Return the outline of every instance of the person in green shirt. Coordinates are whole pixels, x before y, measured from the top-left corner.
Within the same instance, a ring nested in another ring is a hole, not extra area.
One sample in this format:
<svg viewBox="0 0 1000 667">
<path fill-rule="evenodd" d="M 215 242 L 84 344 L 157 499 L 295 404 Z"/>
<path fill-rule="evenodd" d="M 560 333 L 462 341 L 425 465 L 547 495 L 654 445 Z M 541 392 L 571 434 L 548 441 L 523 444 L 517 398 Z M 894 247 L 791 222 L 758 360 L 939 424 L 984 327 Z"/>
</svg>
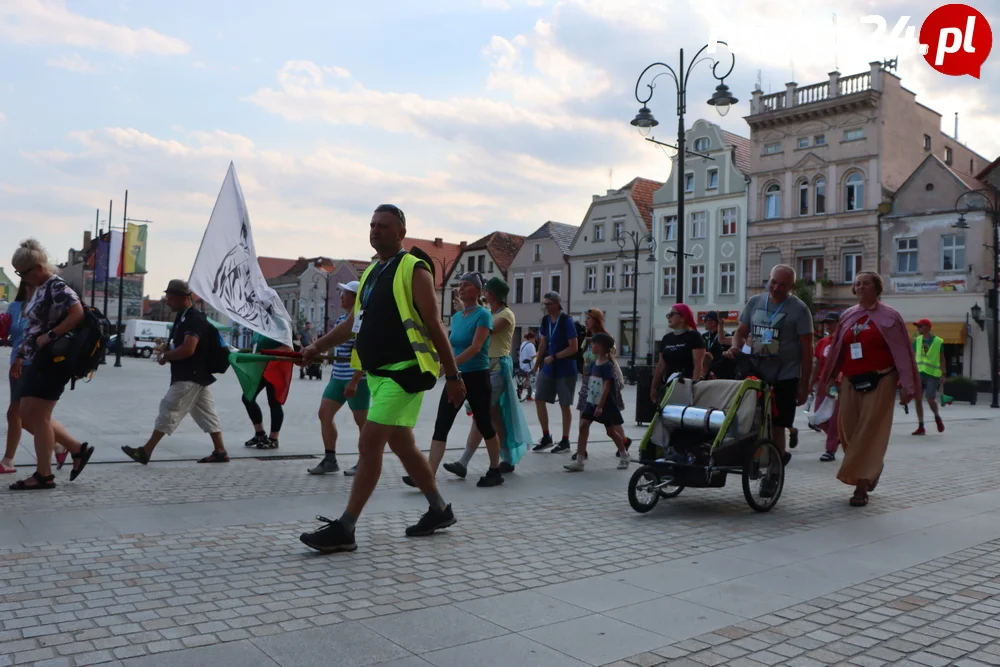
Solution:
<svg viewBox="0 0 1000 667">
<path fill-rule="evenodd" d="M 939 407 L 936 397 L 939 389 L 943 392 L 945 377 L 946 362 L 943 348 L 944 340 L 932 333 L 932 322 L 926 318 L 914 323 L 918 330 L 918 334 L 914 342 L 914 350 L 922 388 L 922 397 L 915 402 L 918 421 L 918 427 L 911 435 L 925 435 L 923 403 L 925 397 L 934 416 L 938 432 L 944 432 L 945 426 L 939 412 Z"/>
<path fill-rule="evenodd" d="M 244 443 L 246 447 L 255 447 L 259 449 L 274 449 L 279 447 L 279 436 L 284 416 L 282 404 L 278 395 L 278 390 L 273 381 L 267 378 L 273 373 L 288 374 L 283 386 L 287 389 L 291 379 L 292 364 L 277 362 L 271 362 L 263 375 L 252 400 L 242 397 L 243 403 L 255 430 L 255 435 Z M 251 351 L 257 353 L 268 350 L 291 351 L 289 347 L 255 332 L 251 340 Z M 262 391 L 266 392 L 270 415 L 271 430 L 269 434 L 264 431 L 262 410 L 255 401 Z"/>
</svg>

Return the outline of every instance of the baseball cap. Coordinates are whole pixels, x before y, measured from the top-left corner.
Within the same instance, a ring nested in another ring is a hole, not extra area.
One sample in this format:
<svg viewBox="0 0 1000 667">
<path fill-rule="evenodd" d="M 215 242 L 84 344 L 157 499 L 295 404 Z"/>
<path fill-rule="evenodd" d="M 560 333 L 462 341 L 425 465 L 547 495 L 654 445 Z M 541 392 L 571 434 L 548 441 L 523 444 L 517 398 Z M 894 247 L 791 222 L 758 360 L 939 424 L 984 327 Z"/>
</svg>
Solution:
<svg viewBox="0 0 1000 667">
<path fill-rule="evenodd" d="M 192 293 L 188 284 L 186 281 L 179 279 L 173 279 L 169 281 L 168 286 L 164 293 L 175 296 L 191 296 Z"/>
<path fill-rule="evenodd" d="M 839 322 L 840 318 L 840 314 L 835 312 L 829 312 L 824 316 L 823 322 Z"/>
<path fill-rule="evenodd" d="M 708 311 L 704 316 L 704 321 L 713 321 L 720 322 L 719 313 L 716 311 Z"/>
<path fill-rule="evenodd" d="M 923 326 L 927 326 L 928 328 L 932 328 L 932 324 L 931 320 L 925 318 L 921 319 L 913 324 L 918 327 Z"/>
<path fill-rule="evenodd" d="M 345 291 L 357 294 L 360 285 L 359 281 L 351 281 L 346 283 L 338 283 L 338 288 Z"/>
</svg>

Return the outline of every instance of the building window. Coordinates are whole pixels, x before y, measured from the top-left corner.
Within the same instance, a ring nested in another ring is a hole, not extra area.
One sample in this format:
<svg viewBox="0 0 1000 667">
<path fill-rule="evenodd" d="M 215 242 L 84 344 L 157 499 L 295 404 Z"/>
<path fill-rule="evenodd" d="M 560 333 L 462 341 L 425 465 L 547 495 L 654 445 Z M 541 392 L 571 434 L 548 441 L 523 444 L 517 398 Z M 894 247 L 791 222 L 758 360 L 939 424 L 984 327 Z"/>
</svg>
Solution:
<svg viewBox="0 0 1000 667">
<path fill-rule="evenodd" d="M 586 266 L 586 291 L 593 292 L 597 290 L 597 266 Z"/>
<path fill-rule="evenodd" d="M 736 288 L 736 266 L 734 262 L 725 262 L 720 264 L 720 284 L 719 293 L 723 295 L 731 295 L 735 294 Z"/>
<path fill-rule="evenodd" d="M 692 193 L 694 190 L 695 177 L 693 173 L 689 173 L 684 175 L 684 188 L 686 193 Z"/>
<path fill-rule="evenodd" d="M 781 217 L 781 190 L 779 185 L 775 183 L 768 186 L 765 191 L 765 219 L 776 219 Z"/>
<path fill-rule="evenodd" d="M 773 143 L 764 145 L 764 154 L 769 155 L 781 153 L 781 142 Z"/>
<path fill-rule="evenodd" d="M 815 214 L 821 214 L 825 213 L 825 178 L 818 178 L 815 182 L 814 188 L 815 190 Z"/>
<path fill-rule="evenodd" d="M 594 242 L 604 242 L 604 223 L 594 223 Z"/>
<path fill-rule="evenodd" d="M 781 263 L 781 254 L 780 250 L 770 248 L 761 252 L 760 261 L 760 276 L 762 286 L 768 285 L 770 273 L 775 266 Z"/>
<path fill-rule="evenodd" d="M 941 270 L 946 271 L 963 271 L 965 267 L 965 234 L 949 234 L 942 236 L 941 249 L 942 249 L 941 260 Z"/>
<path fill-rule="evenodd" d="M 524 303 L 524 279 L 521 277 L 515 277 L 515 294 L 514 303 Z"/>
<path fill-rule="evenodd" d="M 628 263 L 623 265 L 623 289 L 629 290 L 633 289 L 635 282 L 635 267 L 633 263 Z"/>
<path fill-rule="evenodd" d="M 702 296 L 705 292 L 705 265 L 692 265 L 690 268 L 691 285 L 690 296 Z"/>
<path fill-rule="evenodd" d="M 485 273 L 486 255 L 479 256 L 478 269 L 480 273 Z M 490 262 L 490 271 L 492 271 L 492 262 Z"/>
<path fill-rule="evenodd" d="M 862 262 L 862 253 L 844 253 L 844 278 L 843 282 L 849 284 L 853 284 L 858 273 L 861 272 Z"/>
<path fill-rule="evenodd" d="M 948 165 L 952 165 L 953 161 L 953 150 L 949 147 L 945 147 L 945 163 Z"/>
<path fill-rule="evenodd" d="M 808 137 L 800 137 L 797 141 L 797 147 L 801 149 L 809 147 L 810 141 Z"/>
<path fill-rule="evenodd" d="M 664 241 L 676 241 L 677 223 L 677 215 L 664 216 Z"/>
<path fill-rule="evenodd" d="M 561 274 L 552 274 L 550 277 L 550 291 L 561 293 Z"/>
<path fill-rule="evenodd" d="M 801 217 L 809 214 L 809 187 L 808 182 L 802 181 L 798 187 L 799 196 L 798 209 L 798 213 Z"/>
<path fill-rule="evenodd" d="M 541 302 L 542 298 L 542 276 L 533 276 L 532 281 L 532 303 L 537 303 Z"/>
<path fill-rule="evenodd" d="M 930 136 L 925 134 L 923 137 L 923 144 L 924 150 L 931 150 L 932 146 L 932 141 Z"/>
<path fill-rule="evenodd" d="M 738 219 L 737 217 L 738 209 L 735 207 L 721 209 L 721 232 L 722 236 L 737 235 L 737 227 Z"/>
<path fill-rule="evenodd" d="M 701 137 L 696 139 L 694 143 L 694 150 L 699 151 L 706 151 L 710 146 L 710 139 L 705 137 Z"/>
<path fill-rule="evenodd" d="M 864 134 L 861 128 L 845 130 L 844 135 L 844 141 L 850 141 L 859 140 L 864 138 Z"/>
<path fill-rule="evenodd" d="M 823 269 L 824 257 L 809 257 L 800 259 L 799 274 L 799 278 L 805 281 L 815 282 L 823 278 Z"/>
<path fill-rule="evenodd" d="M 706 189 L 718 189 L 719 169 L 710 169 L 707 173 L 708 178 L 707 179 L 708 183 L 707 184 Z"/>
<path fill-rule="evenodd" d="M 672 297 L 676 295 L 676 267 L 671 266 L 669 267 L 663 267 L 663 290 L 662 295 L 665 297 Z"/>
<path fill-rule="evenodd" d="M 897 273 L 918 273 L 918 238 L 906 238 L 896 240 L 896 269 Z"/>
<path fill-rule="evenodd" d="M 542 260 L 542 251 L 541 244 L 536 243 L 534 246 L 534 260 L 532 261 L 539 262 Z"/>
<path fill-rule="evenodd" d="M 698 211 L 691 214 L 690 223 L 691 221 L 691 234 L 690 238 L 697 239 L 706 238 L 707 234 L 707 211 Z"/>
<path fill-rule="evenodd" d="M 492 261 L 490 261 L 488 267 L 488 273 L 493 273 L 494 271 L 494 262 Z"/>
<path fill-rule="evenodd" d="M 614 240 L 616 240 L 622 237 L 624 222 L 622 221 L 613 221 Z"/>
<path fill-rule="evenodd" d="M 815 135 L 813 141 L 816 146 L 826 145 L 825 134 L 821 134 L 819 135 Z"/>
<path fill-rule="evenodd" d="M 846 178 L 846 211 L 856 211 L 864 208 L 864 191 L 863 178 L 860 173 L 855 172 Z"/>
<path fill-rule="evenodd" d="M 614 290 L 615 286 L 615 264 L 608 264 L 604 266 L 604 290 Z"/>
</svg>

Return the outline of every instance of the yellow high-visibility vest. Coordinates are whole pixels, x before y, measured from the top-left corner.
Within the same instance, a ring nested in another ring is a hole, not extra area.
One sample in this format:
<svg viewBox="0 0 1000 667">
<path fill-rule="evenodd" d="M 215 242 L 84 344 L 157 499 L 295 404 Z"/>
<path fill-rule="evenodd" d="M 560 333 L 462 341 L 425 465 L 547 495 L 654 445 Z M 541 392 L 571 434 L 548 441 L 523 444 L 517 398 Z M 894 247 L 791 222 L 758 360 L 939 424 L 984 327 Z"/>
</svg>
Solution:
<svg viewBox="0 0 1000 667">
<path fill-rule="evenodd" d="M 942 338 L 933 335 L 933 337 L 925 355 L 923 346 L 924 337 L 918 334 L 915 340 L 915 353 L 918 370 L 921 373 L 929 376 L 938 378 L 942 376 L 943 370 L 940 365 L 941 350 L 944 342 Z"/>
</svg>

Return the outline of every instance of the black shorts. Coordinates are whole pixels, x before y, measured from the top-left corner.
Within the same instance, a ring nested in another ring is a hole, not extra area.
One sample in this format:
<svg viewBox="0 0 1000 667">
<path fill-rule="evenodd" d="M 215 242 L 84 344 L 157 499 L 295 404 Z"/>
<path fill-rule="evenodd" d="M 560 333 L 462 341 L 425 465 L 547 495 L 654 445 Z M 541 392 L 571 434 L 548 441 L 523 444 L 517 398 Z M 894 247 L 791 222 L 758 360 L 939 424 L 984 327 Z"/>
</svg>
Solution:
<svg viewBox="0 0 1000 667">
<path fill-rule="evenodd" d="M 772 421 L 773 425 L 788 428 L 793 427 L 797 406 L 797 396 L 799 384 L 799 378 L 781 380 L 772 384 L 774 407 L 775 415 Z"/>
<path fill-rule="evenodd" d="M 40 362 L 23 367 L 20 388 L 20 398 L 36 398 L 49 401 L 58 401 L 63 393 L 69 378 L 65 372 L 60 372 L 51 368 L 51 364 Z"/>
</svg>

